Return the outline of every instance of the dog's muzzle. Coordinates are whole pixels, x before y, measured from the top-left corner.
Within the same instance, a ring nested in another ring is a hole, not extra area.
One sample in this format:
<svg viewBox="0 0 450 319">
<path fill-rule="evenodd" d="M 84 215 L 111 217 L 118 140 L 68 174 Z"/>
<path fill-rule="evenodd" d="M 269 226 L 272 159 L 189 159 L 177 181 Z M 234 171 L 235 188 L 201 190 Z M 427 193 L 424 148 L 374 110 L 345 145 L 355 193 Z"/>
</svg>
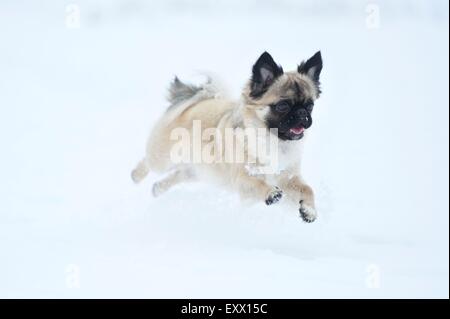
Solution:
<svg viewBox="0 0 450 319">
<path fill-rule="evenodd" d="M 297 113 L 298 113 L 299 121 L 299 125 L 303 127 L 304 129 L 308 129 L 312 124 L 312 118 L 310 114 L 307 110 L 303 109 L 299 109 Z"/>
</svg>

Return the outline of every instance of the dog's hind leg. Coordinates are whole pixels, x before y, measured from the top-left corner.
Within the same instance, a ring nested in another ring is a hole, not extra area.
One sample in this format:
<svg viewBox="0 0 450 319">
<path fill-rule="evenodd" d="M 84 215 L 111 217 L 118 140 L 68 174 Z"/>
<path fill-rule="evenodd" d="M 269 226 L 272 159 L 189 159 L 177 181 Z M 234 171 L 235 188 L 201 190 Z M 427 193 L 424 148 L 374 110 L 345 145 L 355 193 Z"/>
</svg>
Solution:
<svg viewBox="0 0 450 319">
<path fill-rule="evenodd" d="M 149 164 L 147 158 L 143 158 L 137 165 L 136 168 L 132 171 L 131 175 L 132 179 L 135 183 L 138 183 L 142 181 L 148 174 L 150 169 Z"/>
<path fill-rule="evenodd" d="M 167 176 L 161 180 L 156 182 L 153 184 L 152 193 L 154 197 L 156 197 L 164 193 L 177 184 L 181 183 L 195 180 L 195 174 L 192 169 L 186 168 L 178 168 Z"/>
<path fill-rule="evenodd" d="M 311 187 L 305 183 L 301 177 L 297 175 L 291 176 L 285 173 L 281 175 L 279 182 L 280 186 L 286 193 L 288 198 L 295 203 L 300 205 L 299 211 L 300 213 L 300 217 L 306 222 L 310 223 L 316 220 L 317 216 L 317 213 L 315 208 L 314 193 Z"/>
</svg>

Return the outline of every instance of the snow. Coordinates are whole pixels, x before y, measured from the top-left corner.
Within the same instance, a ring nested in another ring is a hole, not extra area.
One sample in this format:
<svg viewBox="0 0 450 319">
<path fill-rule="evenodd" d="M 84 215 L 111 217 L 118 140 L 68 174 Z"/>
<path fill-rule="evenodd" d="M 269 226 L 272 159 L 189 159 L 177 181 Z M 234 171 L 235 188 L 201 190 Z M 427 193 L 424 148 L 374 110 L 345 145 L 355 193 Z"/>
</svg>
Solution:
<svg viewBox="0 0 450 319">
<path fill-rule="evenodd" d="M 379 25 L 367 25 L 366 2 L 356 1 L 263 1 L 198 2 L 177 0 L 154 2 L 139 1 L 86 1 L 76 1 L 81 17 L 79 28 L 66 28 L 66 3 L 55 1 L 3 1 L 0 11 L 0 142 L 2 146 L 0 221 L 0 297 L 77 298 L 111 297 L 140 298 L 449 298 L 448 103 L 448 1 L 374 1 L 379 11 Z M 143 155 L 148 130 L 167 106 L 164 98 L 169 80 L 177 73 L 182 79 L 195 78 L 197 71 L 210 70 L 220 75 L 236 96 L 248 77 L 252 64 L 265 49 L 287 70 L 321 49 L 324 61 L 322 98 L 316 103 L 313 127 L 305 148 L 303 173 L 317 193 L 319 220 L 307 225 L 287 206 L 242 205 L 236 195 L 203 183 L 181 185 L 158 199 L 151 198 L 151 184 L 159 178 L 153 174 L 138 187 L 131 182 L 130 171 Z"/>
</svg>

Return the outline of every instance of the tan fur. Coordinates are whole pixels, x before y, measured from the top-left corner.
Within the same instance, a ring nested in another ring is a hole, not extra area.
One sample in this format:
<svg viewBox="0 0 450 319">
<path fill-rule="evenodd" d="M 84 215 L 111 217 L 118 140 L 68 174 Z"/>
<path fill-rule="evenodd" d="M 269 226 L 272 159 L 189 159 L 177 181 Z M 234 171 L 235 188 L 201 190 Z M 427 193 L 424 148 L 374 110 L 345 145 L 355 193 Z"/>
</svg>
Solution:
<svg viewBox="0 0 450 319">
<path fill-rule="evenodd" d="M 138 165 L 132 174 L 134 182 L 140 182 L 150 170 L 155 172 L 164 173 L 172 171 L 171 175 L 156 183 L 153 188 L 153 194 L 157 196 L 177 184 L 195 179 L 207 177 L 239 193 L 243 199 L 252 199 L 258 201 L 265 201 L 280 192 L 279 188 L 286 193 L 288 200 L 298 205 L 302 202 L 312 221 L 315 217 L 314 204 L 314 195 L 311 188 L 307 186 L 299 174 L 300 146 L 304 141 L 278 141 L 284 170 L 279 175 L 250 175 L 244 164 L 234 163 L 194 164 L 173 164 L 170 159 L 170 151 L 176 141 L 171 141 L 170 136 L 173 129 L 182 127 L 188 129 L 192 135 L 192 125 L 194 120 L 202 120 L 202 130 L 209 128 L 217 128 L 223 133 L 225 128 L 266 128 L 264 117 L 269 109 L 268 105 L 280 99 L 280 97 L 287 98 L 297 93 L 291 89 L 293 83 L 297 82 L 304 90 L 303 94 L 307 97 L 313 99 L 317 98 L 318 93 L 312 82 L 308 77 L 297 72 L 289 72 L 280 76 L 260 99 L 252 99 L 249 94 L 249 85 L 244 89 L 241 101 L 233 101 L 223 98 L 209 98 L 186 105 L 179 109 L 175 106 L 166 112 L 151 133 L 147 146 L 147 152 L 145 157 Z M 215 141 L 202 141 L 202 146 Z M 255 154 L 245 154 L 250 157 Z M 228 146 L 223 144 L 224 149 Z"/>
</svg>

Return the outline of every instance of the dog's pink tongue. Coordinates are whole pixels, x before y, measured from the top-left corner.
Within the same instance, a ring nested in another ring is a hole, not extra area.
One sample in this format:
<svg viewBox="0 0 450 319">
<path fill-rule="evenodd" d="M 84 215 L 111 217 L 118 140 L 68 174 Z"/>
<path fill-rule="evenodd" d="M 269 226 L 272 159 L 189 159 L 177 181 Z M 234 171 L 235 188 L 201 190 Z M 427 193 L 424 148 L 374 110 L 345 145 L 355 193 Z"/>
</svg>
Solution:
<svg viewBox="0 0 450 319">
<path fill-rule="evenodd" d="M 302 127 L 298 127 L 296 128 L 292 128 L 291 127 L 290 132 L 296 135 L 302 134 L 304 132 L 304 128 Z"/>
</svg>

